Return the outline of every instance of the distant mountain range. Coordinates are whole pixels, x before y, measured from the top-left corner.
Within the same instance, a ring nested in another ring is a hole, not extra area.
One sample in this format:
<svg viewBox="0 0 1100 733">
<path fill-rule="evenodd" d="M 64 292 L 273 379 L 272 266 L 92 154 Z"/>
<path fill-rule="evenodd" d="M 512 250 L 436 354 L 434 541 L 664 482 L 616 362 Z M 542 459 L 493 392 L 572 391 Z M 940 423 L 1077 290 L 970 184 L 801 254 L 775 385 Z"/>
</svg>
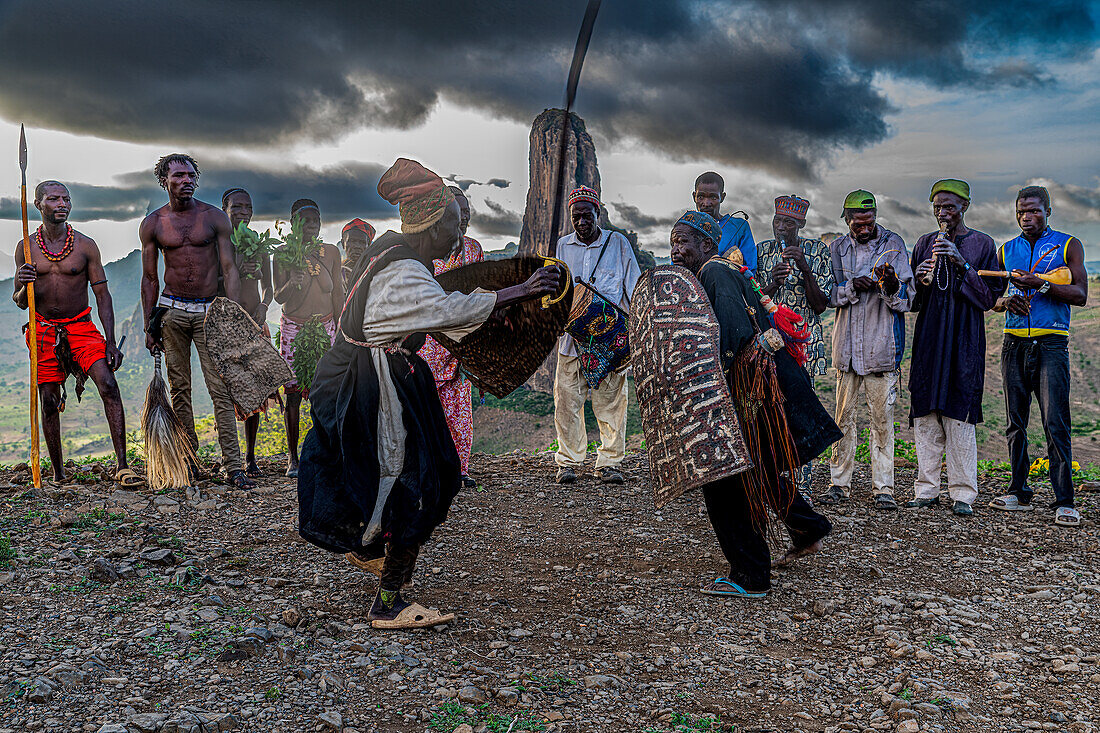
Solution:
<svg viewBox="0 0 1100 733">
<path fill-rule="evenodd" d="M 29 375 L 27 350 L 22 333 L 27 313 L 18 309 L 11 298 L 14 283 L 10 277 L 0 282 L 0 331 L 0 463 L 25 459 L 29 430 L 27 400 Z M 1075 450 L 1084 460 L 1100 460 L 1100 363 L 1094 361 L 1100 353 L 1100 280 L 1091 280 L 1089 305 L 1073 312 L 1071 351 L 1073 427 Z M 126 409 L 128 428 L 138 428 L 140 411 L 154 363 L 144 348 L 143 320 L 140 309 L 141 255 L 137 250 L 105 266 L 116 313 L 116 337 L 126 336 L 124 365 L 117 374 Z M 110 451 L 99 397 L 91 383 L 81 403 L 77 404 L 70 379 L 70 400 L 62 421 L 66 456 L 77 457 Z M 1000 329 L 1003 317 L 992 313 L 986 318 L 988 350 L 985 399 L 986 423 L 978 429 L 982 457 L 1003 457 L 1004 402 L 1001 390 L 999 364 Z M 196 379 L 194 390 L 195 412 L 199 416 L 211 413 L 212 407 L 201 377 Z M 832 377 L 818 380 L 819 393 L 825 403 L 832 404 Z M 896 419 L 904 426 L 908 393 L 902 390 Z M 512 244 L 504 250 L 485 253 L 494 259 L 512 255 L 515 250 Z M 194 376 L 202 374 L 196 358 L 191 362 Z M 1100 275 L 1100 262 L 1092 262 L 1090 271 Z M 279 313 L 274 309 L 269 317 L 277 324 Z M 827 318 L 826 332 L 831 332 L 831 314 Z M 98 324 L 94 300 L 89 293 L 95 319 Z M 911 331 L 913 318 L 906 319 Z"/>
</svg>

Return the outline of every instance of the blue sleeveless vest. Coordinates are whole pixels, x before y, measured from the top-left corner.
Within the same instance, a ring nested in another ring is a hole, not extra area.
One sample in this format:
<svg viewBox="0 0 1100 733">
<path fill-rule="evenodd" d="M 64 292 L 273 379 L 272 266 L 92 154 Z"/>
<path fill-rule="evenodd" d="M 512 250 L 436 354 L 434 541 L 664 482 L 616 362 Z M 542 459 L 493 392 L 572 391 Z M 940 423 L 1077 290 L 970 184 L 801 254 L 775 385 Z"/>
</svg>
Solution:
<svg viewBox="0 0 1100 733">
<path fill-rule="evenodd" d="M 1048 227 L 1044 233 L 1033 245 L 1021 235 L 1005 243 L 1000 247 L 999 256 L 1004 269 L 1010 271 L 1017 269 L 1038 274 L 1046 273 L 1066 265 L 1066 251 L 1073 236 L 1053 230 Z M 1070 305 L 1035 291 L 1022 291 L 1010 283 L 1006 295 L 1020 294 L 1026 298 L 1031 295 L 1029 316 L 1021 316 L 1006 312 L 1005 333 L 1021 337 L 1029 337 L 1054 334 L 1068 336 L 1070 321 Z"/>
</svg>

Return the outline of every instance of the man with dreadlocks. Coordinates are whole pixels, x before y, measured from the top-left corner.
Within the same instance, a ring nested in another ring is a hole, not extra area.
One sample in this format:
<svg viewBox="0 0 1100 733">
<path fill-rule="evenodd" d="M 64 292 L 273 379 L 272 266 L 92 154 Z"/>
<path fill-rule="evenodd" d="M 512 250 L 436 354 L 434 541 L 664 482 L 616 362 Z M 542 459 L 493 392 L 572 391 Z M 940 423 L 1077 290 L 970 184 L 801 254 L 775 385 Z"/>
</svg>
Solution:
<svg viewBox="0 0 1100 733">
<path fill-rule="evenodd" d="M 755 598 L 765 596 L 770 587 L 770 555 L 766 534 L 769 508 L 785 524 L 792 547 L 775 565 L 784 567 L 800 557 L 818 552 L 832 527 L 826 518 L 816 513 L 791 482 L 799 466 L 811 461 L 842 435 L 816 397 L 809 376 L 785 348 L 766 311 L 766 299 L 748 274 L 718 255 L 721 225 L 708 214 L 692 210 L 679 219 L 670 236 L 672 262 L 693 272 L 714 308 L 719 327 L 720 358 L 754 467 L 702 487 L 709 516 L 731 571 L 703 589 L 703 594 Z"/>
<path fill-rule="evenodd" d="M 191 344 L 195 346 L 206 385 L 213 404 L 222 464 L 230 481 L 238 488 L 249 489 L 257 485 L 244 472 L 236 426 L 236 415 L 232 399 L 209 354 L 204 325 L 206 313 L 218 292 L 220 271 L 227 298 L 239 303 L 241 299 L 239 275 L 232 246 L 230 220 L 221 209 L 193 198 L 200 172 L 196 161 L 189 155 L 176 153 L 161 157 L 154 167 L 154 175 L 168 194 L 169 202 L 145 217 L 139 227 L 143 274 L 141 289 L 147 348 L 151 353 L 163 351 L 174 410 L 187 430 L 193 448 L 198 448 L 192 405 Z M 164 254 L 164 287 L 162 292 L 158 272 L 159 257 Z M 196 478 L 200 472 L 198 466 L 192 466 Z"/>
<path fill-rule="evenodd" d="M 367 614 L 376 629 L 430 628 L 454 617 L 405 601 L 399 590 L 411 580 L 419 550 L 445 516 L 460 487 L 460 463 L 430 369 L 417 353 L 426 332 L 440 332 L 453 339 L 462 339 L 504 307 L 560 291 L 561 275 L 556 267 L 538 269 L 526 282 L 496 292 L 446 293 L 432 275 L 433 260 L 448 257 L 461 239 L 459 205 L 438 176 L 412 160 L 399 159 L 378 181 L 379 195 L 399 207 L 402 233 L 387 232 L 374 241 L 358 262 L 341 316 L 337 342 L 320 361 L 313 385 L 312 408 L 313 427 L 303 445 L 298 485 L 300 533 L 305 539 L 329 551 L 346 553 L 349 562 L 380 577 L 379 590 Z"/>
<path fill-rule="evenodd" d="M 295 365 L 296 351 L 295 338 L 311 320 L 320 321 L 330 345 L 336 333 L 335 319 L 343 303 L 344 291 L 340 252 L 334 245 L 320 242 L 321 217 L 318 205 L 313 200 L 304 198 L 293 202 L 290 213 L 292 225 L 301 224 L 301 244 L 314 247 L 304 258 L 304 267 L 296 268 L 282 263 L 277 253 L 272 271 L 276 290 L 273 298 L 283 306 L 280 327 L 280 352 L 293 371 Z M 299 468 L 298 454 L 300 407 L 302 400 L 309 397 L 309 387 L 294 380 L 285 386 L 286 402 L 284 415 L 288 449 L 287 477 L 297 477 Z"/>
<path fill-rule="evenodd" d="M 27 285 L 34 282 L 38 349 L 38 386 L 42 408 L 42 427 L 56 482 L 65 479 L 60 427 L 60 413 L 65 408 L 65 382 L 70 374 L 76 378 L 76 394 L 79 401 L 86 378 L 91 378 L 100 394 L 117 461 L 116 481 L 128 489 L 144 482 L 128 465 L 126 456 L 124 408 L 114 373 L 121 365 L 123 357 L 115 342 L 113 301 L 108 288 L 100 251 L 94 241 L 68 224 L 71 202 L 68 188 L 58 181 L 47 180 L 35 188 L 34 205 L 41 212 L 42 224 L 32 236 L 31 262 L 25 262 L 22 241 L 15 249 L 16 274 L 14 300 L 21 309 L 28 308 Z M 88 297 L 89 284 L 96 299 L 98 312 L 106 337 L 97 330 L 92 320 Z"/>
</svg>

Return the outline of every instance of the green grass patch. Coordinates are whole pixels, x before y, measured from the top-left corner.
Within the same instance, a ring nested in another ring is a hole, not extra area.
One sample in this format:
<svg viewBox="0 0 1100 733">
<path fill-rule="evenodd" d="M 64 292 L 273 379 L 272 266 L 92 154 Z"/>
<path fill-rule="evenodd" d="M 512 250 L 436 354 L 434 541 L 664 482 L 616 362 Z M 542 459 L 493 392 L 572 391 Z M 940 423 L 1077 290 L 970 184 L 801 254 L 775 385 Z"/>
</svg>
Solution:
<svg viewBox="0 0 1100 733">
<path fill-rule="evenodd" d="M 17 557 L 17 552 L 11 543 L 10 537 L 4 533 L 0 533 L 0 567 L 6 567 L 10 566 L 12 561 Z"/>
<path fill-rule="evenodd" d="M 643 733 L 660 733 L 665 730 L 670 730 L 676 733 L 694 733 L 706 731 L 720 731 L 722 725 L 720 716 L 716 717 L 708 715 L 696 717 L 685 713 L 673 712 L 667 729 L 654 727 L 646 728 Z"/>
<path fill-rule="evenodd" d="M 491 712 L 489 703 L 469 708 L 457 702 L 449 701 L 438 706 L 427 726 L 429 730 L 450 732 L 464 723 L 476 729 L 484 724 L 488 733 L 525 732 L 538 733 L 546 729 L 543 721 L 536 715 L 526 711 L 504 714 Z"/>
<path fill-rule="evenodd" d="M 102 524 L 119 524 L 125 520 L 125 515 L 120 513 L 112 513 L 100 507 L 98 507 L 89 512 L 77 514 L 77 521 L 72 525 L 74 529 L 81 530 L 90 529 L 98 526 Z"/>
</svg>

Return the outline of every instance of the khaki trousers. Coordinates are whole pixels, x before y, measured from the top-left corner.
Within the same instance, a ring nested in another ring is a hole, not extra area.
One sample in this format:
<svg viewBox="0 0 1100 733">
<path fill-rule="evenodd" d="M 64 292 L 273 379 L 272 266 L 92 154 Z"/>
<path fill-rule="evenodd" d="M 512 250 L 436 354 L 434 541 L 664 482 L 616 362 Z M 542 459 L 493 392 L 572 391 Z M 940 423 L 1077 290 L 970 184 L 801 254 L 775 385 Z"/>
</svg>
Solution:
<svg viewBox="0 0 1100 733">
<path fill-rule="evenodd" d="M 833 448 L 830 463 L 831 483 L 846 490 L 850 489 L 854 468 L 856 448 L 859 440 L 856 418 L 858 392 L 862 386 L 865 393 L 870 413 L 870 451 L 873 493 L 893 494 L 894 476 L 894 406 L 896 402 L 898 373 L 894 372 L 863 375 L 850 371 L 837 370 L 836 421 L 844 436 Z"/>
<path fill-rule="evenodd" d="M 223 467 L 228 474 L 243 468 L 236 427 L 236 415 L 228 390 L 216 370 L 208 352 L 204 328 L 205 313 L 191 313 L 170 307 L 163 316 L 161 335 L 165 351 L 165 361 L 173 408 L 188 432 L 193 447 L 198 448 L 198 439 L 195 431 L 192 401 L 191 346 L 193 342 L 198 355 L 204 379 L 213 404 Z"/>
<path fill-rule="evenodd" d="M 945 453 L 947 474 L 948 491 L 952 500 L 973 504 L 978 497 L 977 482 L 977 465 L 976 426 L 966 422 L 944 417 L 939 412 L 933 412 L 928 415 L 913 419 L 915 443 L 918 465 L 918 471 L 914 486 L 914 494 L 916 499 L 935 498 L 940 494 L 941 470 Z"/>
<path fill-rule="evenodd" d="M 589 387 L 581 372 L 579 358 L 558 354 L 554 386 L 555 428 L 558 445 L 555 460 L 558 466 L 576 468 L 584 462 L 588 443 L 583 410 Z M 591 391 L 592 408 L 599 427 L 600 445 L 597 451 L 596 468 L 616 467 L 623 462 L 625 454 L 625 435 L 627 411 L 627 381 L 625 371 L 609 373 L 595 390 Z"/>
</svg>

